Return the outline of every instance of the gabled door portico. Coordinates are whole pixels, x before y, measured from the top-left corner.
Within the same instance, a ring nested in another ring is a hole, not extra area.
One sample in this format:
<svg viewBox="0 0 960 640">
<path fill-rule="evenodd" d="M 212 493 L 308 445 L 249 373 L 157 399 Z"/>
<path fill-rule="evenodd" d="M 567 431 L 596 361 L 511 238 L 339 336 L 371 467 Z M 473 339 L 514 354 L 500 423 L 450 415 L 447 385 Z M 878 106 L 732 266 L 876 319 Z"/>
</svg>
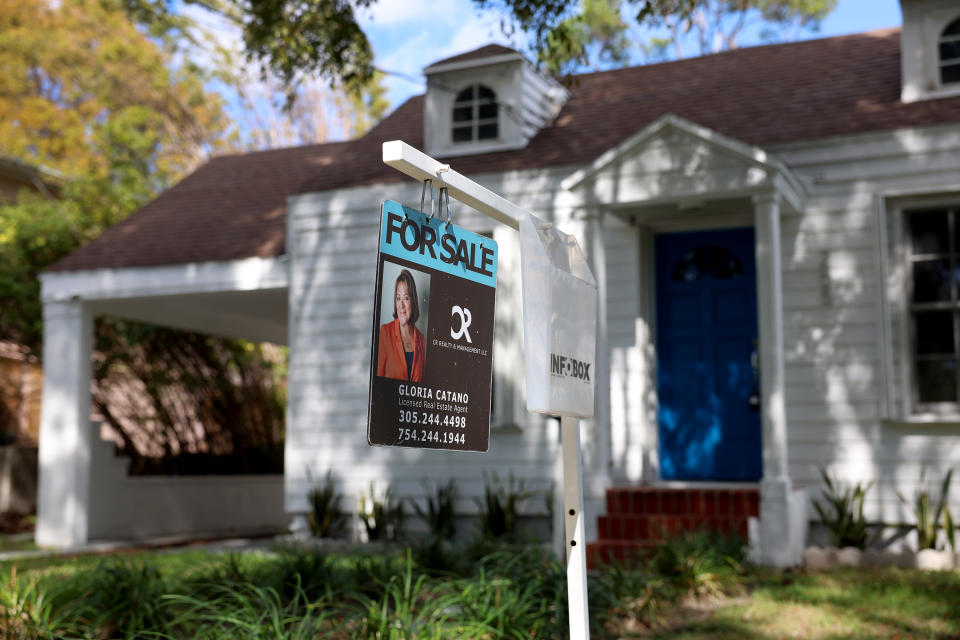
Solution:
<svg viewBox="0 0 960 640">
<path fill-rule="evenodd" d="M 747 480 L 747 474 L 760 481 L 760 525 L 757 545 L 762 561 L 779 566 L 794 564 L 799 550 L 795 538 L 803 533 L 804 525 L 796 521 L 801 494 L 793 490 L 786 465 L 787 431 L 783 389 L 784 356 L 780 236 L 780 208 L 801 209 L 804 190 L 789 169 L 763 151 L 672 115 L 666 115 L 563 182 L 564 187 L 581 197 L 585 206 L 630 221 L 636 228 L 640 288 L 655 289 L 657 281 L 670 275 L 657 272 L 656 235 L 682 231 L 706 233 L 710 229 L 752 226 L 755 241 L 744 248 L 754 256 L 756 269 L 755 314 L 759 376 L 757 417 L 760 427 L 760 465 L 738 478 L 720 478 L 715 469 L 701 476 L 691 471 L 697 464 L 685 464 L 678 476 L 677 451 L 684 456 L 710 450 L 711 418 L 722 414 L 692 393 L 698 384 L 687 379 L 680 383 L 688 415 L 703 413 L 705 427 L 699 439 L 678 447 L 669 437 L 661 441 L 664 418 L 670 419 L 670 388 L 658 388 L 656 372 L 640 382 L 634 393 L 639 393 L 650 410 L 642 412 L 639 425 L 633 419 L 611 424 L 612 442 L 636 442 L 638 438 L 618 437 L 618 430 L 645 430 L 642 477 L 648 482 L 658 483 L 674 479 Z M 676 336 L 669 327 L 661 334 L 657 306 L 662 296 L 639 306 L 638 323 L 647 327 L 643 342 L 634 346 L 648 374 L 665 365 L 669 377 L 671 367 L 686 360 L 674 352 Z M 616 461 L 630 456 L 612 449 L 613 477 L 617 477 Z M 716 350 L 719 341 L 714 337 L 707 346 Z M 669 345 L 656 344 L 665 335 Z M 694 368 L 681 374 L 688 379 Z M 667 272 L 676 265 L 660 267 Z M 719 376 L 712 370 L 713 384 Z M 650 290 L 640 296 L 651 298 Z M 749 410 L 749 394 L 744 403 Z"/>
</svg>

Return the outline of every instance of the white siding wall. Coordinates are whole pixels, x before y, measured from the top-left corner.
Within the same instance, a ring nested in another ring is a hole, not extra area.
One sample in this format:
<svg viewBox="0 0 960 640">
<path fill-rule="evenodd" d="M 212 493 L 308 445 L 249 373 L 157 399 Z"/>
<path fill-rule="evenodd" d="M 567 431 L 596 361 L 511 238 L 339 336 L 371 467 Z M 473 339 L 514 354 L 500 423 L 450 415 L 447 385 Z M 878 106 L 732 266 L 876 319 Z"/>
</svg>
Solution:
<svg viewBox="0 0 960 640">
<path fill-rule="evenodd" d="M 888 274 L 882 273 L 879 203 L 896 196 L 934 194 L 960 189 L 960 136 L 956 129 L 921 132 L 898 132 L 783 147 L 775 152 L 802 177 L 808 180 L 809 199 L 803 213 L 785 213 L 782 222 L 786 379 L 786 405 L 789 428 L 790 475 L 795 482 L 811 485 L 811 496 L 820 495 L 818 465 L 824 465 L 845 481 L 874 481 L 868 497 L 868 516 L 888 523 L 913 521 L 897 497 L 897 491 L 911 497 L 923 466 L 936 485 L 949 467 L 960 467 L 960 423 L 910 424 L 901 413 L 895 420 L 885 419 L 888 386 L 895 393 L 892 404 L 900 409 L 906 389 L 900 373 L 903 350 L 897 326 L 885 327 L 881 298 Z M 960 510 L 960 486 L 953 487 L 953 510 Z M 897 256 L 888 253 L 890 271 L 898 270 Z"/>
<path fill-rule="evenodd" d="M 486 474 L 496 473 L 504 482 L 511 474 L 531 488 L 546 489 L 554 481 L 559 429 L 556 423 L 528 414 L 523 408 L 522 381 L 523 369 L 518 240 L 515 232 L 471 211 L 453 202 L 453 222 L 476 231 L 494 231 L 500 254 L 494 369 L 497 374 L 494 426 L 487 454 L 378 447 L 369 447 L 366 441 L 367 407 L 380 201 L 387 198 L 418 206 L 421 186 L 412 182 L 296 197 L 289 201 L 288 246 L 290 257 L 290 378 L 285 470 L 285 504 L 288 514 L 307 512 L 306 492 L 331 469 L 345 497 L 343 506 L 355 511 L 356 501 L 373 480 L 381 490 L 389 484 L 397 497 L 421 497 L 425 478 L 441 482 L 454 477 L 459 484 L 461 513 L 477 513 L 476 499 L 482 496 Z M 524 206 L 544 211 L 556 197 L 558 178 L 550 173 L 519 176 L 499 176 L 482 183 Z M 527 512 L 532 515 L 546 513 L 542 499 L 529 501 Z"/>
<path fill-rule="evenodd" d="M 869 517 L 891 522 L 911 520 L 895 493 L 912 494 L 923 465 L 935 481 L 951 466 L 960 466 L 960 424 L 917 424 L 885 418 L 887 385 L 901 395 L 900 350 L 896 328 L 885 327 L 880 293 L 888 287 L 881 266 L 878 200 L 960 191 L 960 136 L 954 129 L 877 134 L 771 148 L 806 184 L 809 197 L 802 213 L 784 211 L 781 225 L 790 478 L 819 494 L 818 465 L 825 465 L 844 481 L 874 481 L 868 505 Z M 331 468 L 340 480 L 350 508 L 372 479 L 405 497 L 421 495 L 423 478 L 459 480 L 464 514 L 477 511 L 474 499 L 482 494 L 485 471 L 524 479 L 541 488 L 556 480 L 557 427 L 523 410 L 519 265 L 515 231 L 499 228 L 500 264 L 497 317 L 495 426 L 488 455 L 368 447 L 365 436 L 379 201 L 387 198 L 418 203 L 420 186 L 412 183 L 295 197 L 289 207 L 291 377 L 286 466 L 286 508 L 289 513 L 304 512 L 310 483 Z M 558 185 L 574 168 L 473 177 L 494 191 L 577 234 L 606 282 L 604 342 L 599 345 L 598 366 L 605 361 L 610 370 L 597 399 L 599 420 L 584 424 L 587 526 L 602 507 L 602 487 L 611 483 L 656 480 L 656 444 L 653 324 L 652 271 L 652 232 L 606 213 L 592 223 L 583 217 L 586 210 Z M 490 230 L 493 223 L 454 204 L 455 221 L 477 231 Z M 954 509 L 960 513 L 960 485 L 953 492 Z M 636 191 L 621 182 L 617 193 Z"/>
</svg>

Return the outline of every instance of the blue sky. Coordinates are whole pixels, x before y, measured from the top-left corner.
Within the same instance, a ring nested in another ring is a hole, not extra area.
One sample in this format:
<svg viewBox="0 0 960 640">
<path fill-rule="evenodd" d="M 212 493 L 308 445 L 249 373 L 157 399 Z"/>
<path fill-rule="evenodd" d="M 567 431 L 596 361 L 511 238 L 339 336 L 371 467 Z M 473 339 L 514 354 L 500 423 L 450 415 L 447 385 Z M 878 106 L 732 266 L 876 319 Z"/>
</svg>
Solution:
<svg viewBox="0 0 960 640">
<path fill-rule="evenodd" d="M 493 42 L 523 49 L 525 42 L 521 37 L 508 38 L 500 31 L 500 14 L 495 11 L 478 12 L 471 0 L 379 0 L 371 9 L 361 13 L 361 24 L 373 43 L 379 68 L 392 72 L 386 82 L 392 107 L 396 107 L 412 95 L 423 93 L 422 69 L 431 62 Z M 802 38 L 815 38 L 859 32 L 901 25 L 901 15 L 898 0 L 839 0 L 837 8 L 823 23 L 819 33 L 804 32 Z M 757 39 L 749 37 L 742 40 L 741 45 L 758 43 Z"/>
</svg>

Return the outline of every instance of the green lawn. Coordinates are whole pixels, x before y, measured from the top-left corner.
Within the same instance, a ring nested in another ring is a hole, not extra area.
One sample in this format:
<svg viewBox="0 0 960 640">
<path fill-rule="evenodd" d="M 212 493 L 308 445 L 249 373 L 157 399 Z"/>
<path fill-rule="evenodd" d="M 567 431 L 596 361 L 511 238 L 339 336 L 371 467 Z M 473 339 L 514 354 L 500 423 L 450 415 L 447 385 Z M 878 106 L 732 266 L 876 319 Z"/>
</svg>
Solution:
<svg viewBox="0 0 960 640">
<path fill-rule="evenodd" d="M 331 555 L 310 548 L 226 553 L 194 549 L 27 559 L 0 563 L 0 638 L 145 638 L 177 640 L 182 638 L 359 639 L 564 638 L 566 629 L 565 572 L 553 556 L 536 547 L 489 545 L 475 548 L 397 548 L 390 554 L 351 553 Z M 960 574 L 895 570 L 839 570 L 831 573 L 781 572 L 745 567 L 729 546 L 699 539 L 670 543 L 641 568 L 597 570 L 590 578 L 592 638 L 640 638 L 770 640 L 782 638 L 913 638 L 936 639 L 960 638 Z"/>
<path fill-rule="evenodd" d="M 939 573 L 886 569 L 882 570 L 841 570 L 825 573 L 764 574 L 745 581 L 750 594 L 718 602 L 706 610 L 691 608 L 674 614 L 673 619 L 682 621 L 667 625 L 651 637 L 676 640 L 736 639 L 741 640 L 771 640 L 781 638 L 829 639 L 852 638 L 875 639 L 960 639 L 960 576 L 957 572 Z"/>
</svg>

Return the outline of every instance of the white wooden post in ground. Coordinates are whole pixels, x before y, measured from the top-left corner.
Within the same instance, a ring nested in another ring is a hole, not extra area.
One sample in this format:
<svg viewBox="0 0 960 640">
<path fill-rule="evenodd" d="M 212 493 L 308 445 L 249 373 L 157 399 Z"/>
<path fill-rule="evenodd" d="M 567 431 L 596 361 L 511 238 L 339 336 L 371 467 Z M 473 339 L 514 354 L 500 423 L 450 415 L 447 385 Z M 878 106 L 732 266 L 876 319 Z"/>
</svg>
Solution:
<svg viewBox="0 0 960 640">
<path fill-rule="evenodd" d="M 569 415 L 561 415 L 561 426 L 564 509 L 570 640 L 589 640 L 589 620 L 586 566 L 586 550 L 582 512 L 582 475 L 579 439 L 579 419 Z M 428 179 L 438 188 L 446 187 L 450 196 L 495 220 L 519 231 L 521 218 L 527 215 L 527 211 L 505 199 L 402 141 L 396 140 L 383 143 L 382 152 L 384 163 L 421 182 Z"/>
</svg>

